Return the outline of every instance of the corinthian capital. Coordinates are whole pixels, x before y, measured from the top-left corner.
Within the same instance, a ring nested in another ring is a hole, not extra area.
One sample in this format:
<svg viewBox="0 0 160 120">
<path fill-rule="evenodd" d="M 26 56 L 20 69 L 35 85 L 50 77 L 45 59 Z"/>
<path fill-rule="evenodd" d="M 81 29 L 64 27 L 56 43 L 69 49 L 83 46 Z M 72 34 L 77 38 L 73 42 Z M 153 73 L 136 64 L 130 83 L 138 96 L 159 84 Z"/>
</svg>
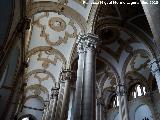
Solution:
<svg viewBox="0 0 160 120">
<path fill-rule="evenodd" d="M 96 48 L 97 44 L 99 41 L 99 40 L 98 36 L 93 34 L 94 33 L 86 33 L 88 34 L 80 35 L 79 34 L 77 42 L 78 46 L 78 52 L 83 52 L 87 50 L 94 50 Z"/>
</svg>

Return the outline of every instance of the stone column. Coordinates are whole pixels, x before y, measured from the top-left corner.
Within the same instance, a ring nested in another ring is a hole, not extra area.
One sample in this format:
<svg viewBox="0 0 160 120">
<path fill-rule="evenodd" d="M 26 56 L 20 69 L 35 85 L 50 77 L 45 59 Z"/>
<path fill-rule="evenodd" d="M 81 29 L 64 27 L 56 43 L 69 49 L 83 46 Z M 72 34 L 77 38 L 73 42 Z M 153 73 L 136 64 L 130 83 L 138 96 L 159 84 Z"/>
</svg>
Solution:
<svg viewBox="0 0 160 120">
<path fill-rule="evenodd" d="M 103 111 L 102 107 L 104 106 L 101 106 L 105 103 L 104 102 L 102 97 L 98 98 L 97 99 L 97 108 L 96 106 L 97 110 L 96 114 L 97 112 L 96 117 L 97 115 L 96 120 L 103 120 L 102 113 L 102 109 Z"/>
<path fill-rule="evenodd" d="M 119 101 L 119 108 L 120 120 L 129 120 L 128 107 L 127 99 L 126 95 L 125 86 L 124 84 L 118 84 L 117 87 L 117 93 Z"/>
<path fill-rule="evenodd" d="M 96 118 L 96 91 L 95 93 L 96 87 L 95 89 L 96 83 L 95 77 L 96 73 L 95 69 L 96 65 L 96 53 L 95 49 L 98 41 L 98 37 L 90 33 L 89 33 L 85 35 L 81 35 L 81 39 L 83 39 L 85 44 L 85 49 L 86 53 L 85 60 L 85 69 L 83 85 L 83 94 L 82 111 L 82 120 L 95 120 Z"/>
<path fill-rule="evenodd" d="M 59 90 L 59 86 L 55 85 L 51 90 L 51 94 L 49 103 L 45 105 L 47 106 L 44 108 L 44 112 L 43 115 L 42 120 L 54 120 L 54 115 L 56 110 L 56 106 L 58 98 Z"/>
<path fill-rule="evenodd" d="M 46 120 L 50 120 L 51 118 L 52 113 L 51 115 L 52 112 L 52 109 L 54 106 L 55 99 L 51 96 L 49 103 L 47 116 L 46 119 Z"/>
<path fill-rule="evenodd" d="M 50 117 L 51 118 L 46 120 L 54 120 L 55 115 L 56 111 L 57 104 L 59 92 L 60 87 L 59 83 L 55 83 L 55 85 L 51 90 L 51 96 L 52 102 L 52 106 L 50 114 L 51 114 Z"/>
<path fill-rule="evenodd" d="M 60 76 L 61 76 L 60 80 L 61 78 L 61 82 L 65 82 L 65 86 L 63 100 L 62 104 L 61 113 L 60 120 L 66 120 L 67 119 L 69 104 L 70 93 L 70 89 L 71 75 L 71 70 L 69 69 L 63 69 L 61 72 Z"/>
<path fill-rule="evenodd" d="M 157 84 L 159 91 L 160 93 L 160 59 L 158 60 L 155 59 L 151 60 L 148 64 L 151 71 L 153 75 L 154 76 L 155 76 Z"/>
<path fill-rule="evenodd" d="M 76 85 L 75 98 L 73 108 L 74 109 L 73 112 L 73 120 L 81 120 L 81 110 L 82 94 L 82 90 L 84 71 L 84 63 L 85 53 L 84 46 L 84 42 L 79 35 L 77 42 L 77 46 L 78 58 L 78 65 L 77 76 Z"/>
<path fill-rule="evenodd" d="M 48 112 L 48 107 L 49 107 L 48 103 L 45 103 L 44 109 L 43 112 L 42 120 L 46 120 Z"/>
</svg>

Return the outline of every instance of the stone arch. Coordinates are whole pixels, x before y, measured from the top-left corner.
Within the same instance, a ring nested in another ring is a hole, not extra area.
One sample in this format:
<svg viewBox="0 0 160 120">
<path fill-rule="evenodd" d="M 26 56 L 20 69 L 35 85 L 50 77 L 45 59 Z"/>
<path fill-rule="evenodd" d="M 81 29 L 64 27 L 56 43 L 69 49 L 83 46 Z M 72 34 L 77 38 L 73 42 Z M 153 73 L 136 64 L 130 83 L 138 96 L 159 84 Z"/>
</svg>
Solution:
<svg viewBox="0 0 160 120">
<path fill-rule="evenodd" d="M 32 91 L 32 93 L 28 95 L 28 98 L 29 96 L 39 96 L 45 100 L 48 100 L 48 95 L 49 95 L 49 92 L 47 88 L 41 85 L 38 84 L 31 85 L 26 88 L 24 92 L 25 92 L 25 95 L 27 95 L 27 94 L 29 91 Z M 44 94 L 44 95 L 43 94 Z M 42 96 L 43 95 L 43 96 Z"/>
<path fill-rule="evenodd" d="M 44 107 L 44 103 L 41 97 L 37 96 L 31 96 L 29 97 L 28 97 L 23 106 L 23 109 L 20 116 L 31 114 L 32 115 L 37 119 L 35 120 L 39 120 L 42 116 Z"/>
<path fill-rule="evenodd" d="M 43 73 L 49 75 L 49 77 L 51 77 L 54 83 L 55 81 L 56 83 L 56 80 L 53 74 L 50 72 L 44 69 L 35 69 L 37 70 L 33 70 L 29 72 L 29 73 L 25 75 L 25 79 L 27 80 L 28 78 L 34 74 L 39 73 Z"/>
<path fill-rule="evenodd" d="M 152 113 L 149 107 L 150 106 L 148 106 L 144 104 L 143 104 L 139 106 L 138 106 L 135 111 L 134 116 L 134 120 L 142 120 L 146 117 L 150 119 L 148 120 L 153 120 L 152 115 Z"/>
<path fill-rule="evenodd" d="M 59 55 L 61 62 L 65 65 L 67 60 L 66 59 L 64 55 L 58 50 L 52 47 L 48 46 L 38 46 L 40 47 L 36 47 L 32 49 L 29 51 L 28 52 L 26 56 L 26 59 L 31 57 L 31 56 L 36 54 L 41 51 L 48 51 L 52 54 L 54 55 L 55 54 Z M 55 62 L 56 62 L 56 61 L 55 60 Z"/>
<path fill-rule="evenodd" d="M 28 17 L 32 17 L 34 14 L 47 11 L 55 12 L 59 13 L 59 11 L 61 9 L 63 9 L 62 13 L 61 11 L 60 14 L 62 14 L 75 20 L 80 27 L 82 31 L 82 33 L 85 33 L 87 28 L 86 29 L 87 23 L 84 17 L 82 16 L 77 12 L 71 8 L 67 6 L 62 4 L 60 5 L 55 2 L 42 1 L 38 1 L 40 2 L 36 2 L 31 4 L 30 5 L 27 11 L 27 15 Z"/>
<path fill-rule="evenodd" d="M 116 68 L 107 60 L 104 58 L 99 56 L 99 59 L 107 65 L 109 65 L 110 68 L 114 71 L 116 78 L 116 83 L 118 84 L 120 81 L 120 77 L 118 73 Z"/>
<path fill-rule="evenodd" d="M 29 95 L 31 96 L 26 97 L 24 101 L 24 103 L 27 103 L 25 102 L 31 98 L 36 98 L 40 100 L 43 104 L 45 107 L 45 99 L 44 101 L 43 97 L 34 95 Z"/>
<path fill-rule="evenodd" d="M 125 82 L 127 86 L 125 87 L 127 87 L 127 91 L 129 91 L 130 87 L 134 85 L 139 83 L 140 84 L 141 84 L 147 88 L 148 91 L 149 89 L 146 78 L 142 75 L 137 72 L 128 72 L 125 77 Z"/>
</svg>

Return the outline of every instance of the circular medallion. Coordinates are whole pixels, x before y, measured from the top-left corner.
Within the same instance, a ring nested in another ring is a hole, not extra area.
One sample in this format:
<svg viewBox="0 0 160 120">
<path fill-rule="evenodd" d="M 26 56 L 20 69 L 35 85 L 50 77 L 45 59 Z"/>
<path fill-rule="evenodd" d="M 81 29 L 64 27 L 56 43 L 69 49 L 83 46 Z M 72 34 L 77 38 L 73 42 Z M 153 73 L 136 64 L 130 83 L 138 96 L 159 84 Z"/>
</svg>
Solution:
<svg viewBox="0 0 160 120">
<path fill-rule="evenodd" d="M 57 32 L 60 32 L 65 30 L 66 26 L 66 24 L 64 20 L 58 17 L 53 17 L 49 20 L 49 24 L 50 28 Z"/>
</svg>

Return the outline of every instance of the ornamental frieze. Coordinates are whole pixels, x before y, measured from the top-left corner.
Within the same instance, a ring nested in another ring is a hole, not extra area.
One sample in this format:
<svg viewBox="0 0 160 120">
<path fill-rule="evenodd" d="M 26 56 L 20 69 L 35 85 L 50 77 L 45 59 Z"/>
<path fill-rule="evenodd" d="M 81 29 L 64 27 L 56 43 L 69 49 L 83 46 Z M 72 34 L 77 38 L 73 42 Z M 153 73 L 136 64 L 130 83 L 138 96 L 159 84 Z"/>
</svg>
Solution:
<svg viewBox="0 0 160 120">
<path fill-rule="evenodd" d="M 47 68 L 48 68 L 48 67 L 50 63 L 56 65 L 58 60 L 60 60 L 64 66 L 65 64 L 66 66 L 67 61 L 64 55 L 58 50 L 52 47 L 48 46 L 38 46 L 40 47 L 36 47 L 32 49 L 29 51 L 28 52 L 26 56 L 26 60 L 32 56 L 33 55 L 39 54 L 38 55 L 38 56 L 37 60 L 42 61 L 43 61 L 42 66 L 42 67 Z M 55 57 L 53 58 L 55 59 L 51 60 L 48 58 L 42 58 L 41 52 L 43 52 L 49 56 L 53 55 Z"/>
<path fill-rule="evenodd" d="M 25 90 L 25 94 L 27 91 L 32 91 L 32 94 L 36 96 L 40 96 L 42 94 L 40 93 L 48 94 L 48 89 L 47 88 L 43 86 L 38 84 L 36 84 L 28 86 Z"/>
<path fill-rule="evenodd" d="M 37 70 L 32 70 L 32 71 L 25 75 L 25 79 L 28 80 L 30 76 L 34 75 L 34 78 L 38 79 L 40 83 L 43 81 L 48 80 L 50 77 L 53 81 L 54 83 L 56 81 L 54 76 L 53 75 L 53 74 L 48 71 L 44 69 L 35 69 Z M 42 77 L 38 74 L 43 74 L 43 77 Z"/>
</svg>

